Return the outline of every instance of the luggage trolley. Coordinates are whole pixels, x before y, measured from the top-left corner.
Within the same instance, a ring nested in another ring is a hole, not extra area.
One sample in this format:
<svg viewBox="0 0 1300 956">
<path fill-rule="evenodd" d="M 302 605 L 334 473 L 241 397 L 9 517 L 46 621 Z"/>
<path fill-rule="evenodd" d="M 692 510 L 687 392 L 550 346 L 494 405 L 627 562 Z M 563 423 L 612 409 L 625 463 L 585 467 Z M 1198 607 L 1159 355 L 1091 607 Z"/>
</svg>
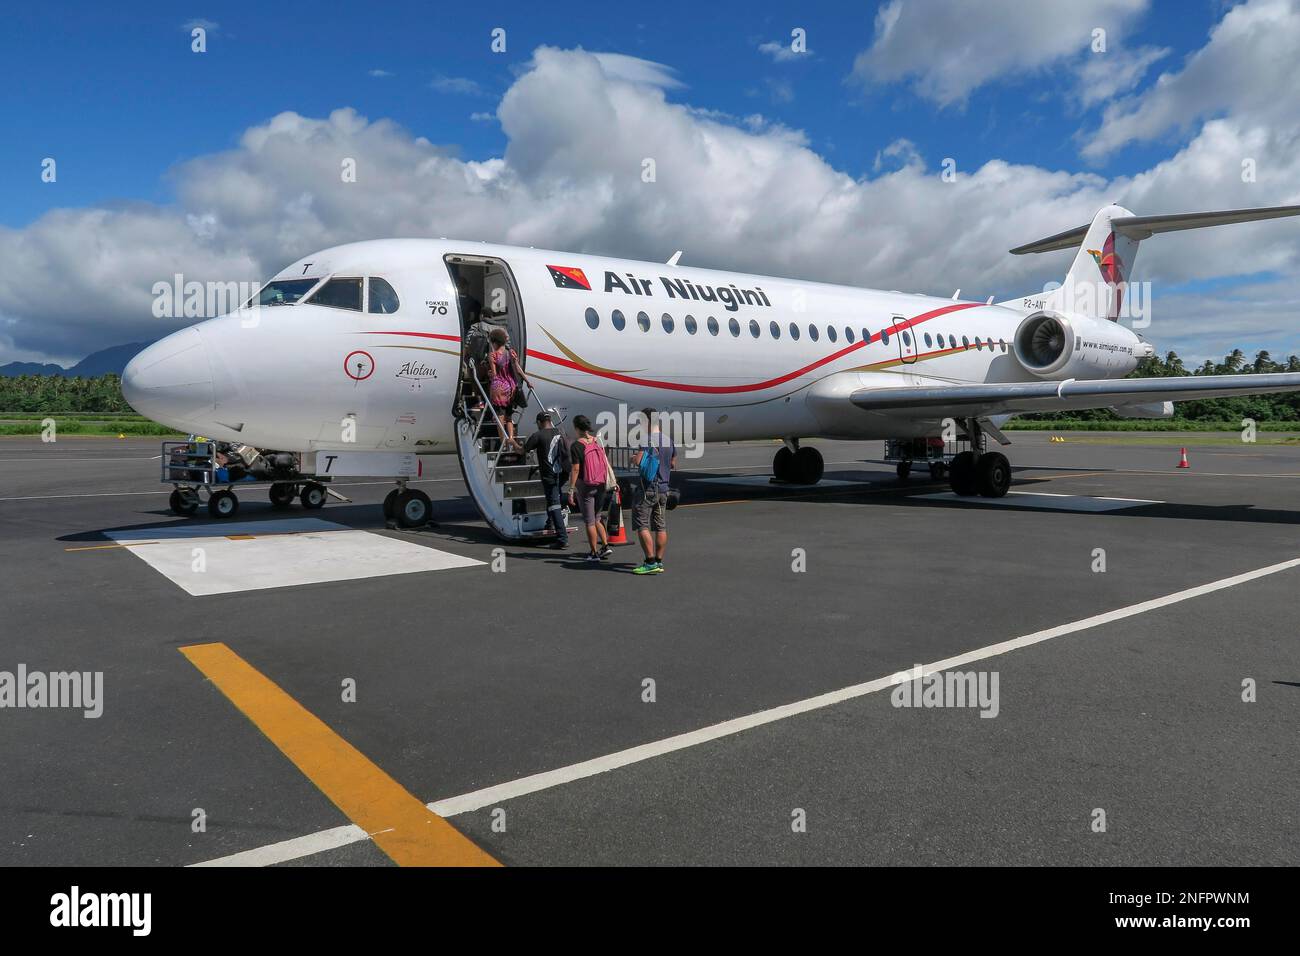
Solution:
<svg viewBox="0 0 1300 956">
<path fill-rule="evenodd" d="M 314 510 L 324 506 L 328 493 L 325 484 L 316 478 L 301 475 L 296 466 L 286 475 L 260 479 L 240 466 L 233 470 L 241 476 L 237 477 L 222 459 L 226 453 L 220 450 L 216 441 L 191 439 L 184 441 L 166 441 L 162 443 L 161 466 L 161 482 L 174 486 L 169 501 L 170 510 L 178 516 L 190 517 L 196 514 L 205 497 L 208 514 L 214 518 L 230 518 L 238 511 L 239 501 L 233 490 L 234 485 L 252 485 L 269 486 L 270 503 L 277 508 L 286 508 L 298 497 L 305 509 Z"/>
<path fill-rule="evenodd" d="M 962 452 L 973 450 L 969 439 L 962 437 L 947 442 L 938 437 L 886 439 L 884 461 L 895 465 L 899 481 L 907 480 L 914 464 L 927 464 L 932 480 L 941 480 L 947 476 L 953 459 Z M 983 435 L 981 434 L 981 451 L 983 451 Z"/>
</svg>

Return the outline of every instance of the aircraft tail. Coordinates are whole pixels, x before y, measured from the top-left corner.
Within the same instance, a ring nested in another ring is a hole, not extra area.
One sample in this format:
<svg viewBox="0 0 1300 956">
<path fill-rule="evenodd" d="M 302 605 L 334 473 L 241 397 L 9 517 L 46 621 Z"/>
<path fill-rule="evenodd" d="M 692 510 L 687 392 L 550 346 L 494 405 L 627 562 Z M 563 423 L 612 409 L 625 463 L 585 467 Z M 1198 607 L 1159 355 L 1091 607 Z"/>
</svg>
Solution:
<svg viewBox="0 0 1300 956">
<path fill-rule="evenodd" d="M 1077 248 L 1076 256 L 1062 286 L 1046 294 L 1041 307 L 1115 321 L 1123 314 L 1126 294 L 1139 243 L 1158 233 L 1300 215 L 1300 205 L 1141 217 L 1120 206 L 1113 204 L 1100 209 L 1092 223 L 1009 250 L 1015 255 Z"/>
</svg>

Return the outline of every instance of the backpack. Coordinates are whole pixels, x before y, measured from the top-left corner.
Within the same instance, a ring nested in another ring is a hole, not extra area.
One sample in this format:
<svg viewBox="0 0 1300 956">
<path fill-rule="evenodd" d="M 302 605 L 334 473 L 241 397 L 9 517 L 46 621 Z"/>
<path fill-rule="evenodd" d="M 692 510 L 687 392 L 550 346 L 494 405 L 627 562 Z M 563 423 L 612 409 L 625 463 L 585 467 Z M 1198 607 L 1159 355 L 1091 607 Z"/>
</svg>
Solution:
<svg viewBox="0 0 1300 956">
<path fill-rule="evenodd" d="M 589 485 L 605 485 L 607 474 L 605 453 L 599 442 L 594 440 L 584 444 L 583 454 L 582 473 L 584 482 Z"/>
<path fill-rule="evenodd" d="M 662 450 L 662 432 L 660 436 L 658 447 L 648 447 L 642 455 L 639 467 L 639 474 L 643 484 L 648 487 L 653 483 L 658 483 Z"/>
<path fill-rule="evenodd" d="M 553 476 L 558 479 L 563 478 L 563 462 L 564 438 L 557 432 L 550 441 L 546 455 L 546 462 Z"/>
</svg>

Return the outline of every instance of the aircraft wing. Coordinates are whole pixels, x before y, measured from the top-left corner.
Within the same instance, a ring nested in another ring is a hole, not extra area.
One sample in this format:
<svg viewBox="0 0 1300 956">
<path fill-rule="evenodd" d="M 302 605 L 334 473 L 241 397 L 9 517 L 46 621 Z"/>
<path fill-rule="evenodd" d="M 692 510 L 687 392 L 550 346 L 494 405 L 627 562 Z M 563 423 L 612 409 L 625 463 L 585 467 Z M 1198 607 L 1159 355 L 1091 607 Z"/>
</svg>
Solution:
<svg viewBox="0 0 1300 956">
<path fill-rule="evenodd" d="M 1010 413 L 1064 411 L 1159 402 L 1300 391 L 1300 373 L 1265 373 L 1235 375 L 1187 376 L 1081 381 L 1073 380 L 926 386 L 908 386 L 858 389 L 849 395 L 851 403 L 861 409 L 930 418 L 937 414 L 976 417 Z"/>
</svg>

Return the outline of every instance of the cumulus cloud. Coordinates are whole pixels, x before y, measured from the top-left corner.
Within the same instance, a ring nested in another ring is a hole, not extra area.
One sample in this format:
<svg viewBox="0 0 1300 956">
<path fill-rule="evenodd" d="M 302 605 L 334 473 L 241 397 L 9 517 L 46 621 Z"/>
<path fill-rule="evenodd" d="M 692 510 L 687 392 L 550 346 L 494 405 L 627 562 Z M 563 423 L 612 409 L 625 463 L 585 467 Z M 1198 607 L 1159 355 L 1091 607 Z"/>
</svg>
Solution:
<svg viewBox="0 0 1300 956">
<path fill-rule="evenodd" d="M 384 69 L 376 68 L 368 71 L 368 75 L 375 78 L 386 78 L 394 76 L 396 74 Z"/>
<path fill-rule="evenodd" d="M 1211 32 L 1208 44 L 1191 56 L 1181 70 L 1162 74 L 1150 89 L 1107 107 L 1099 131 L 1085 143 L 1084 154 L 1099 159 L 1130 142 L 1155 139 L 1171 130 L 1185 130 L 1198 120 L 1227 113 L 1263 124 L 1292 124 L 1295 120 L 1300 82 L 1300 0 L 1251 0 L 1229 10 Z"/>
<path fill-rule="evenodd" d="M 924 3 L 891 0 L 877 11 L 873 43 L 854 60 L 853 76 L 868 84 L 909 81 L 917 94 L 942 106 L 963 104 L 972 92 L 986 84 L 1009 76 L 1023 77 L 1068 59 L 1077 64 L 1084 53 L 1090 50 L 1094 29 L 1106 29 L 1107 48 L 1114 48 L 1134 21 L 1146 11 L 1150 0 L 1093 0 L 1082 4 L 1073 0 L 983 0 L 975 5 L 966 0 L 928 0 Z"/>
<path fill-rule="evenodd" d="M 245 131 L 234 148 L 185 162 L 173 170 L 175 204 L 55 210 L 25 228 L 0 230 L 0 352 L 66 356 L 159 334 L 177 326 L 150 317 L 150 286 L 181 271 L 187 279 L 242 280 L 263 277 L 313 251 L 338 243 L 390 236 L 450 236 L 662 261 L 677 248 L 695 265 L 947 295 L 959 285 L 968 296 L 1012 297 L 1063 277 L 1069 254 L 1011 257 L 1008 248 L 1089 221 L 1098 208 L 1115 199 L 1146 213 L 1285 202 L 1300 182 L 1300 119 L 1269 130 L 1216 119 L 1176 155 L 1138 176 L 1121 179 L 994 160 L 943 181 L 936 162 L 903 139 L 883 150 L 872 176 L 857 178 L 837 169 L 811 148 L 804 134 L 757 116 L 741 118 L 669 101 L 665 90 L 679 83 L 667 69 L 645 61 L 542 47 L 508 89 L 495 112 L 508 143 L 502 157 L 470 162 L 388 120 L 370 120 L 346 108 L 319 119 L 285 112 Z M 1300 228 L 1284 222 L 1178 234 L 1144 243 L 1137 270 L 1166 284 L 1269 270 L 1300 272 Z M 1241 183 L 1234 157 L 1246 150 L 1265 159 L 1256 184 Z M 642 162 L 656 159 L 657 182 L 641 181 Z M 356 182 L 342 182 L 340 163 L 356 160 Z M 1176 339 L 1176 325 L 1160 326 L 1162 349 Z"/>
</svg>

